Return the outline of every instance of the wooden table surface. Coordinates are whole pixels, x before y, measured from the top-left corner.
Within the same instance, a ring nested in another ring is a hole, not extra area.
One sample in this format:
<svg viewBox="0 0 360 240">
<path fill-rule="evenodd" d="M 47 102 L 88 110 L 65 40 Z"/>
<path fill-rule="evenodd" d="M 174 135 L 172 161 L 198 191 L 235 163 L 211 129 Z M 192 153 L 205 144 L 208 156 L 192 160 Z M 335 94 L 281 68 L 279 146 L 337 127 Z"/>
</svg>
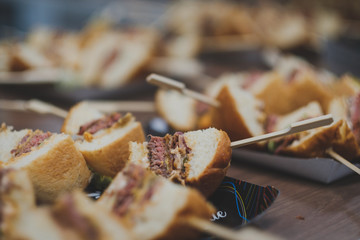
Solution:
<svg viewBox="0 0 360 240">
<path fill-rule="evenodd" d="M 271 185 L 277 188 L 280 193 L 273 205 L 259 218 L 251 224 L 258 228 L 287 239 L 360 239 L 360 176 L 354 174 L 330 184 L 323 184 L 297 177 L 291 175 L 255 165 L 237 162 L 237 159 L 233 158 L 232 163 L 227 175 L 239 179 L 263 186 Z M 48 131 L 59 132 L 63 121 L 64 120 L 59 117 L 48 114 L 43 115 L 31 112 L 5 111 L 0 109 L 0 122 L 4 122 L 13 126 L 17 130 L 24 128 L 40 129 Z M 134 113 L 135 117 L 143 123 L 144 129 L 151 118 L 157 116 L 156 113 Z M 0 99 L 7 98 L 21 98 L 21 96 L 5 91 L 0 86 Z M 130 100 L 137 100 L 152 99 L 153 95 L 141 95 Z M 71 106 L 60 103 L 57 104 L 66 110 Z"/>
</svg>

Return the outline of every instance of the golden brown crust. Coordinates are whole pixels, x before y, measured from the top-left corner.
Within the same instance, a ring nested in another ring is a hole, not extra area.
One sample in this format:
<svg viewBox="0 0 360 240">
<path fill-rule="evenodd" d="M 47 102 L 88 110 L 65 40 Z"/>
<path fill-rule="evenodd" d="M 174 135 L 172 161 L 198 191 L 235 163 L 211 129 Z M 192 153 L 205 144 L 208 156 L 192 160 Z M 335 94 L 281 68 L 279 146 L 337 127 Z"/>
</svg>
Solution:
<svg viewBox="0 0 360 240">
<path fill-rule="evenodd" d="M 325 157 L 326 155 L 325 151 L 331 147 L 340 154 L 349 158 L 349 160 L 353 159 L 357 155 L 359 155 L 359 147 L 355 145 L 356 141 L 351 131 L 344 120 L 340 120 L 329 127 L 324 127 L 317 129 L 315 134 L 314 134 L 309 138 L 307 138 L 295 144 L 293 144 L 281 150 L 279 153 L 293 156 L 310 158 L 317 157 Z"/>
<path fill-rule="evenodd" d="M 196 178 L 186 179 L 186 184 L 193 187 L 197 189 L 205 196 L 210 196 L 218 187 L 220 185 L 226 174 L 227 170 L 230 166 L 232 150 L 230 146 L 231 142 L 226 132 L 220 130 L 221 135 L 216 152 L 212 160 L 208 166 L 204 170 L 201 175 Z"/>
<path fill-rule="evenodd" d="M 360 156 L 360 148 L 355 137 L 353 133 L 346 122 L 347 121 L 341 120 L 340 121 L 341 123 L 337 129 L 335 136 L 334 141 L 332 145 L 333 150 L 348 160 L 354 160 L 358 157 Z"/>
<path fill-rule="evenodd" d="M 194 190 L 190 190 L 186 202 L 182 208 L 178 210 L 177 214 L 175 216 L 169 224 L 164 232 L 158 236 L 154 238 L 158 240 L 173 239 L 198 239 L 201 233 L 195 229 L 190 226 L 186 221 L 190 217 L 195 217 L 200 219 L 209 220 L 214 212 L 215 214 L 215 208 L 202 197 L 198 192 Z"/>
<path fill-rule="evenodd" d="M 36 194 L 38 200 L 44 202 L 53 202 L 57 197 L 65 192 L 71 191 L 75 189 L 83 189 L 88 185 L 91 174 L 82 155 L 76 148 L 73 141 L 69 135 L 68 137 L 58 143 L 45 154 L 40 156 L 29 164 L 23 168 L 26 169 L 33 184 Z M 7 166 L 11 167 L 11 164 Z"/>
<path fill-rule="evenodd" d="M 83 150 L 81 151 L 86 160 L 89 165 L 94 171 L 107 176 L 113 177 L 120 171 L 121 171 L 127 162 L 130 154 L 129 149 L 129 141 L 140 142 L 144 142 L 145 140 L 144 132 L 140 123 L 136 122 L 136 126 L 126 133 L 123 137 L 119 138 L 108 145 L 100 149 L 91 151 L 87 151 Z"/>
<path fill-rule="evenodd" d="M 236 106 L 236 102 L 231 93 L 227 85 L 225 85 L 218 94 L 217 99 L 220 103 L 221 107 L 216 108 L 212 111 L 212 115 L 213 125 L 215 128 L 221 129 L 228 133 L 231 140 L 234 141 L 246 138 L 252 137 L 252 135 L 246 126 L 245 121 L 239 113 Z"/>
<path fill-rule="evenodd" d="M 165 90 L 159 89 L 155 94 L 155 106 L 156 110 L 163 119 L 168 123 L 170 127 L 178 131 L 180 131 L 184 132 L 194 130 L 196 126 L 195 126 L 198 119 L 188 119 L 187 124 L 179 125 L 175 122 L 170 120 L 168 117 L 169 113 L 167 113 L 162 105 L 164 100 L 165 99 L 161 96 L 163 95 Z M 174 106 L 175 108 L 177 107 L 175 106 Z M 195 113 L 194 116 L 196 116 Z"/>
<path fill-rule="evenodd" d="M 84 103 L 82 102 L 80 102 L 71 107 L 65 119 L 64 120 L 63 124 L 61 128 L 61 132 L 68 133 L 69 133 L 69 129 L 68 131 L 67 127 L 70 126 L 69 122 L 72 117 L 74 113 L 75 112 L 79 109 L 76 109 L 82 104 Z"/>
<path fill-rule="evenodd" d="M 287 101 L 291 102 L 291 107 L 287 110 L 290 112 L 295 110 L 303 106 L 312 101 L 318 101 L 322 108 L 323 112 L 326 112 L 329 104 L 333 97 L 330 91 L 325 86 L 315 79 L 315 75 L 308 73 L 310 74 L 304 74 L 301 79 L 295 81 L 290 83 L 287 88 Z"/>
<path fill-rule="evenodd" d="M 199 129 L 203 129 L 210 128 L 212 125 L 212 120 L 211 113 L 212 109 L 209 109 L 209 110 L 198 118 L 197 124 L 197 128 Z"/>
<path fill-rule="evenodd" d="M 288 113 L 290 108 L 291 108 L 290 103 L 289 101 L 284 101 L 284 99 L 286 99 L 288 93 L 284 83 L 279 74 L 275 73 L 274 73 L 269 76 L 268 75 L 269 81 L 271 81 L 261 92 L 255 93 L 255 96 L 259 99 L 261 99 L 264 103 L 264 109 L 265 113 L 270 114 L 284 114 Z"/>
</svg>

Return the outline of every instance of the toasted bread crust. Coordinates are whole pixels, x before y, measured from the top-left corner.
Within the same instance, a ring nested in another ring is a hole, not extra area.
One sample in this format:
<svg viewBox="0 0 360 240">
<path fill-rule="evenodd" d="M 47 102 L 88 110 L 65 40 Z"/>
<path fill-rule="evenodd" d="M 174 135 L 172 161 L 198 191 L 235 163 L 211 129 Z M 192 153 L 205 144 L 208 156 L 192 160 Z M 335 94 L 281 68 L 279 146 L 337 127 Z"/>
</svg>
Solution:
<svg viewBox="0 0 360 240">
<path fill-rule="evenodd" d="M 345 156 L 350 160 L 359 155 L 359 147 L 355 145 L 356 143 L 354 136 L 344 120 L 340 120 L 329 127 L 323 127 L 318 129 L 316 133 L 309 138 L 304 139 L 281 150 L 279 153 L 294 156 L 307 158 L 322 157 L 326 157 L 326 150 L 331 147 L 339 154 Z"/>
<path fill-rule="evenodd" d="M 217 99 L 221 104 L 221 107 L 216 108 L 212 112 L 213 126 L 216 128 L 221 129 L 228 133 L 229 137 L 233 141 L 242 139 L 252 137 L 252 135 L 248 129 L 244 120 L 241 115 L 237 112 L 236 102 L 227 86 L 225 85 L 218 94 Z"/>
<path fill-rule="evenodd" d="M 39 157 L 24 167 L 27 171 L 30 178 L 34 186 L 37 199 L 43 202 L 52 202 L 59 196 L 65 192 L 71 191 L 75 189 L 83 189 L 88 185 L 91 174 L 82 155 L 76 148 L 73 141 L 69 135 L 63 140 L 59 142 L 45 154 Z M 12 163 L 9 163 L 8 167 L 12 167 Z"/>
<path fill-rule="evenodd" d="M 81 152 L 85 158 L 86 161 L 89 165 L 94 171 L 107 176 L 113 177 L 120 171 L 121 171 L 127 162 L 130 154 L 129 149 L 129 141 L 141 142 L 145 141 L 145 136 L 141 125 L 139 122 L 135 122 L 136 126 L 129 131 L 123 136 L 114 141 L 101 149 L 85 151 L 87 150 L 81 150 Z"/>
<path fill-rule="evenodd" d="M 199 190 L 202 194 L 206 196 L 210 196 L 218 187 L 220 185 L 226 174 L 227 170 L 230 166 L 230 162 L 231 158 L 232 150 L 230 146 L 231 142 L 226 132 L 220 130 L 221 137 L 217 147 L 216 152 L 212 160 L 208 166 L 204 170 L 201 175 L 196 178 L 189 179 L 185 179 L 185 184 L 195 188 Z"/>
<path fill-rule="evenodd" d="M 186 223 L 186 220 L 190 217 L 194 217 L 202 219 L 209 220 L 214 212 L 215 212 L 215 208 L 211 204 L 207 203 L 203 197 L 197 191 L 191 190 L 187 196 L 187 200 L 183 207 L 179 209 L 177 213 L 170 223 L 166 227 L 165 231 L 158 236 L 154 238 L 158 240 L 173 239 L 196 239 L 200 236 L 201 232 L 197 231 Z M 183 221 L 183 224 L 180 222 Z"/>
<path fill-rule="evenodd" d="M 167 104 L 165 103 L 164 102 L 164 94 L 165 94 L 164 90 L 160 90 L 156 92 L 155 97 L 155 107 L 160 116 L 165 119 L 165 121 L 169 124 L 171 128 L 175 129 L 175 130 L 184 132 L 193 130 L 197 127 L 196 126 L 198 119 L 194 113 L 193 118 L 188 119 L 186 123 L 180 124 L 169 119 L 169 113 L 164 109 L 163 104 Z M 193 110 L 194 112 L 195 110 L 195 106 Z"/>
<path fill-rule="evenodd" d="M 333 97 L 329 90 L 319 82 L 315 80 L 315 76 L 311 74 L 305 74 L 301 80 L 295 81 L 288 86 L 287 91 L 288 91 L 287 96 L 288 96 L 287 101 L 291 102 L 291 108 L 287 111 L 293 111 L 303 106 L 312 101 L 318 101 L 322 108 L 323 112 L 326 112 L 329 104 Z"/>
<path fill-rule="evenodd" d="M 74 105 L 74 106 L 70 108 L 61 128 L 60 131 L 64 133 L 68 133 L 69 135 L 69 131 L 68 126 L 70 126 L 69 122 L 72 117 L 74 113 L 75 112 L 77 111 L 79 106 L 81 106 L 82 102 L 80 102 Z"/>
<path fill-rule="evenodd" d="M 354 160 L 359 157 L 360 157 L 360 148 L 355 137 L 355 136 L 351 130 L 345 120 L 340 120 L 341 123 L 336 131 L 334 140 L 335 140 L 332 145 L 333 150 L 345 158 L 350 161 Z"/>
</svg>

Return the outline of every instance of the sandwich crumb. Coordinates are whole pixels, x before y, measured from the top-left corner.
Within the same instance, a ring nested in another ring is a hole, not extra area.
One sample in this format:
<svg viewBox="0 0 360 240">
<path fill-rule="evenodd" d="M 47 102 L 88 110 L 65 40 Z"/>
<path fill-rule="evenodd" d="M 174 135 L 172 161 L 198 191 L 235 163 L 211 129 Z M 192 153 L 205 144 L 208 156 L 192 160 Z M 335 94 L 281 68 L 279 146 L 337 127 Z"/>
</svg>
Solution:
<svg viewBox="0 0 360 240">
<path fill-rule="evenodd" d="M 91 142 L 93 139 L 93 135 L 91 133 L 87 132 L 85 132 L 84 135 L 83 134 L 85 140 L 89 142 Z"/>
</svg>

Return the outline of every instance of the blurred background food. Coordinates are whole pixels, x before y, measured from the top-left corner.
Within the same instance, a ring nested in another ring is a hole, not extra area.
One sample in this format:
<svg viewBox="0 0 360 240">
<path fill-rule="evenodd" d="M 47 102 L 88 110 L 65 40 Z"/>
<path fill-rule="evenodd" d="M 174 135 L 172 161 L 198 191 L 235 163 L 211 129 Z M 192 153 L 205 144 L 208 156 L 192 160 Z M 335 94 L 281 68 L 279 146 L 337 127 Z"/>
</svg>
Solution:
<svg viewBox="0 0 360 240">
<path fill-rule="evenodd" d="M 0 72 L 0 78 L 8 80 L 24 77 L 20 73 L 34 73 L 39 74 L 47 72 L 48 81 L 56 82 L 61 81 L 71 86 L 92 87 L 99 89 L 111 89 L 121 87 L 137 80 L 144 80 L 143 75 L 154 71 L 186 79 L 196 79 L 217 76 L 225 71 L 270 68 L 263 56 L 263 51 L 269 50 L 300 55 L 317 66 L 324 67 L 338 75 L 348 73 L 358 76 L 360 21 L 360 5 L 355 1 L 303 1 L 163 1 L 158 0 L 126 1 L 104 1 L 90 0 L 76 1 L 38 0 L 29 2 L 21 0 L 3 0 L 0 4 Z M 223 68 L 217 69 L 212 66 L 213 62 Z"/>
</svg>

